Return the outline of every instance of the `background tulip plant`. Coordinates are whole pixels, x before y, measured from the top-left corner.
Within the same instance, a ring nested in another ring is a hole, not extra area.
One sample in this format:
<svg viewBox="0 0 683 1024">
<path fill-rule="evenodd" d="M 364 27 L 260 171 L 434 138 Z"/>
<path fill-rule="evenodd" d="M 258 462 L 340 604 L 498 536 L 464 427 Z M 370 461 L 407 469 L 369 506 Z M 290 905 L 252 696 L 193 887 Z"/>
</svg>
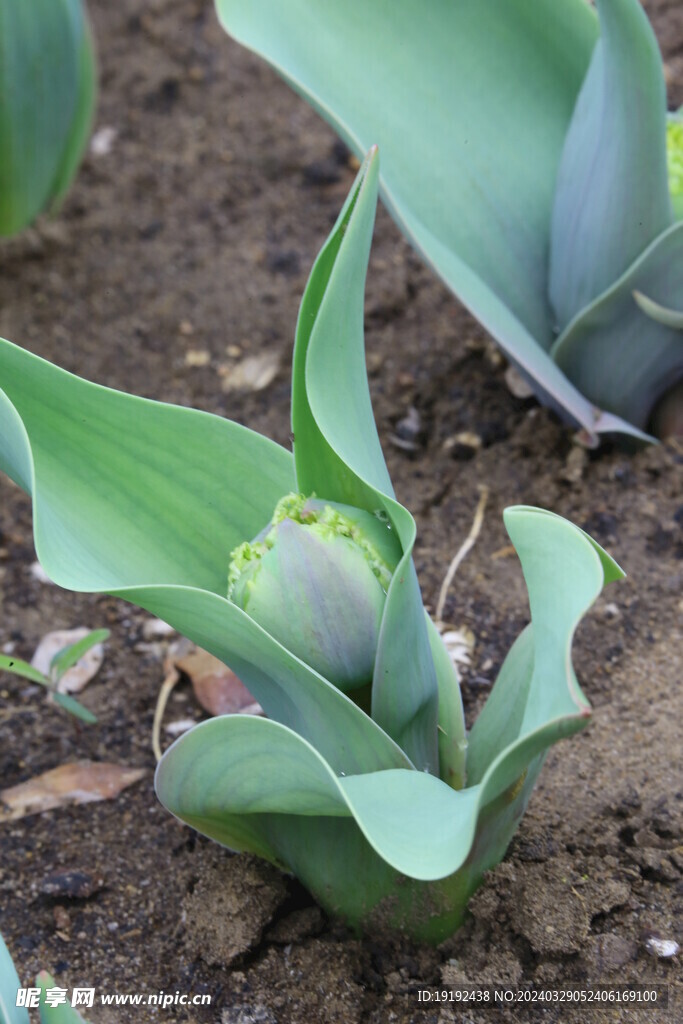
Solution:
<svg viewBox="0 0 683 1024">
<path fill-rule="evenodd" d="M 81 380 L 4 341 L 0 351 L 0 466 L 33 496 L 35 547 L 48 576 L 63 586 L 84 591 L 108 591 L 148 609 L 231 666 L 258 699 L 268 717 L 226 716 L 208 720 L 174 743 L 159 763 L 155 787 L 163 804 L 183 821 L 234 850 L 249 850 L 296 874 L 326 909 L 360 928 L 389 927 L 437 942 L 455 930 L 481 874 L 501 859 L 522 814 L 549 745 L 585 726 L 591 714 L 571 666 L 570 649 L 575 627 L 604 584 L 622 574 L 612 560 L 580 530 L 551 513 L 527 507 L 508 508 L 504 518 L 528 585 L 532 622 L 513 644 L 482 714 L 466 738 L 457 673 L 424 607 L 411 557 L 416 531 L 412 515 L 395 499 L 372 416 L 364 359 L 363 296 L 378 186 L 378 156 L 372 150 L 312 271 L 301 305 L 294 351 L 292 413 L 294 453 L 229 420 L 112 391 Z"/>
<path fill-rule="evenodd" d="M 83 0 L 0 0 L 0 235 L 12 235 L 31 223 L 40 212 L 59 203 L 71 183 L 87 143 L 95 101 L 95 61 L 92 37 Z"/>
<path fill-rule="evenodd" d="M 614 431 L 643 436 L 660 397 L 683 376 L 683 137 L 679 120 L 669 124 L 670 182 L 667 178 L 666 98 L 660 52 L 639 0 L 596 0 L 597 13 L 585 0 L 351 0 L 216 0 L 217 13 L 228 32 L 269 61 L 336 129 L 359 155 L 375 141 L 382 152 L 384 200 L 401 228 L 445 282 L 496 339 L 543 400 L 593 435 Z M 683 388 L 673 426 L 683 430 Z"/>
</svg>

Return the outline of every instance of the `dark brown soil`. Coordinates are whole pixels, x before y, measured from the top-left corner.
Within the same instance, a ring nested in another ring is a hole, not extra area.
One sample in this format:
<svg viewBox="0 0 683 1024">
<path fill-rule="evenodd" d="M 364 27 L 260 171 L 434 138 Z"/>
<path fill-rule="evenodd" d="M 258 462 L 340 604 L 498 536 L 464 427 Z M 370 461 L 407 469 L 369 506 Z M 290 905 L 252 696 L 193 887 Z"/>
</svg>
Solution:
<svg viewBox="0 0 683 1024">
<path fill-rule="evenodd" d="M 3 480 L 0 512 L 1 645 L 13 641 L 17 655 L 29 658 L 44 632 L 83 624 L 112 629 L 104 667 L 82 698 L 99 716 L 98 726 L 82 728 L 45 703 L 36 688 L 3 676 L 0 763 L 3 787 L 68 761 L 86 757 L 148 767 L 149 778 L 112 801 L 37 815 L 2 827 L 0 923 L 25 984 L 46 965 L 64 987 L 95 986 L 99 993 L 210 993 L 210 1009 L 94 1008 L 91 1021 L 173 1021 L 279 1024 L 525 1020 L 675 1021 L 677 1011 L 486 1009 L 418 1002 L 418 990 L 472 984 L 656 983 L 674 985 L 678 964 L 647 951 L 651 936 L 679 940 L 682 783 L 680 769 L 683 449 L 665 445 L 631 456 L 615 449 L 585 454 L 548 412 L 509 394 L 502 362 L 481 331 L 419 261 L 381 210 L 366 293 L 368 360 L 377 419 L 398 497 L 415 512 L 420 530 L 416 559 L 426 601 L 434 606 L 446 564 L 467 534 L 482 483 L 492 492 L 479 542 L 458 573 L 446 617 L 473 630 L 477 646 L 462 686 L 470 720 L 484 700 L 507 648 L 527 618 L 525 595 L 517 560 L 508 556 L 500 511 L 514 502 L 545 505 L 588 529 L 625 566 L 629 579 L 605 592 L 576 638 L 576 665 L 596 715 L 588 731 L 552 750 L 524 822 L 504 861 L 475 896 L 466 927 L 439 950 L 375 939 L 357 940 L 326 919 L 296 883 L 248 857 L 231 856 L 172 820 L 154 799 L 150 725 L 163 672 L 161 647 L 143 643 L 144 614 L 111 598 L 74 596 L 33 578 L 30 500 Z M 0 248 L 0 333 L 78 373 L 108 385 L 228 415 L 288 444 L 289 366 L 297 307 L 310 266 L 353 180 L 353 165 L 331 131 L 264 66 L 230 42 L 217 25 L 210 0 L 90 0 L 102 65 L 98 126 L 116 129 L 110 153 L 89 156 L 60 216 Z M 671 73 L 671 102 L 683 103 L 683 13 L 678 0 L 648 0 Z M 225 393 L 226 372 L 244 354 L 276 352 L 281 365 L 273 382 L 261 392 Z M 85 895 L 46 894 L 46 877 L 75 868 L 92 877 Z M 409 454 L 390 440 L 412 407 L 421 419 L 417 450 Z M 186 685 L 172 698 L 166 720 L 200 714 Z M 479 435 L 482 447 L 470 460 L 452 438 L 465 430 Z M 207 366 L 189 366 L 187 352 L 208 352 Z"/>
</svg>

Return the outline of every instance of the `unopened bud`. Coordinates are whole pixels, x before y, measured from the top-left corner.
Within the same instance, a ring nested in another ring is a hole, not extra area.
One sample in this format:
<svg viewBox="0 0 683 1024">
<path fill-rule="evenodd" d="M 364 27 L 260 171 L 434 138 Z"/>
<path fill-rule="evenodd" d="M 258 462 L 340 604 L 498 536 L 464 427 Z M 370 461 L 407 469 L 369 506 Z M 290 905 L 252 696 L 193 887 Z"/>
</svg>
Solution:
<svg viewBox="0 0 683 1024">
<path fill-rule="evenodd" d="M 386 594 L 395 567 L 401 556 L 401 546 L 384 513 L 372 513 L 348 506 L 293 494 L 280 500 L 270 523 L 253 541 L 242 544 L 231 553 L 228 597 L 273 636 L 281 644 L 343 691 L 352 690 L 371 682 Z"/>
</svg>

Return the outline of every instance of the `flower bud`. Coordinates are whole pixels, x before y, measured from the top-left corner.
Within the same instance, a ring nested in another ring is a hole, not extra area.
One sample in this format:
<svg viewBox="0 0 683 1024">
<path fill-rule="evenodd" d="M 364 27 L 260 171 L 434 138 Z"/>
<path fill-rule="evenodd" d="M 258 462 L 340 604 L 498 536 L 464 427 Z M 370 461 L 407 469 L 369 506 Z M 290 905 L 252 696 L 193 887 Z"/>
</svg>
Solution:
<svg viewBox="0 0 683 1024">
<path fill-rule="evenodd" d="M 293 494 L 280 499 L 270 524 L 253 541 L 242 544 L 231 553 L 228 597 L 289 650 L 344 692 L 359 688 L 372 680 L 378 638 L 388 586 L 394 569 L 402 554 L 400 544 L 384 513 L 374 514 L 348 506 Z"/>
</svg>

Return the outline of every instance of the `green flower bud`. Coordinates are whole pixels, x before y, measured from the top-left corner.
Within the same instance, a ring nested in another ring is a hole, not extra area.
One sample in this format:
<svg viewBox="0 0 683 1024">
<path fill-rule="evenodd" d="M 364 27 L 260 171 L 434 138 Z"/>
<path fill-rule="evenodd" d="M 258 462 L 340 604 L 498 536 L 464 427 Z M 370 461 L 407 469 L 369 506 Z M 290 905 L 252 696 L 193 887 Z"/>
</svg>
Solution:
<svg viewBox="0 0 683 1024">
<path fill-rule="evenodd" d="M 243 543 L 231 553 L 228 597 L 288 649 L 344 692 L 359 688 L 372 680 L 378 638 L 388 586 L 402 552 L 399 542 L 384 513 L 374 514 L 341 504 L 290 494 L 279 501 L 270 524 L 251 542 Z"/>
</svg>

